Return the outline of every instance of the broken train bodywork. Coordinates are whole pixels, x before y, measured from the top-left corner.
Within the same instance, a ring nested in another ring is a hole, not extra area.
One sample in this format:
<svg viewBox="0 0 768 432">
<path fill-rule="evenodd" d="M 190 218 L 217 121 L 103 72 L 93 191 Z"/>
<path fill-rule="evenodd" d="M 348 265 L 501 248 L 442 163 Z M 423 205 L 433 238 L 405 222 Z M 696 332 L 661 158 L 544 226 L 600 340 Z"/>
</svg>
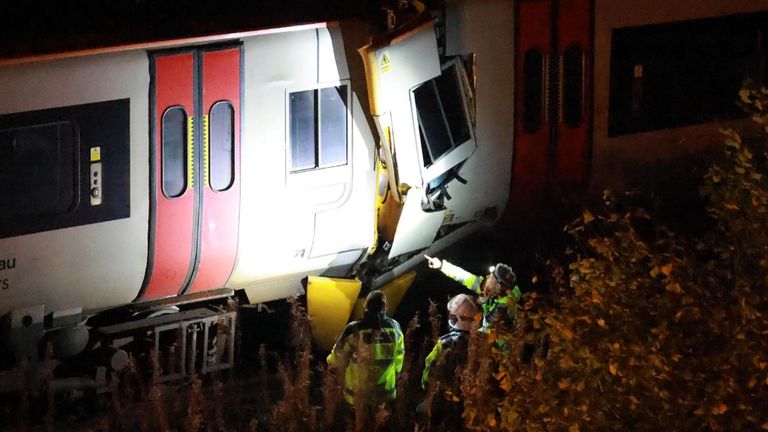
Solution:
<svg viewBox="0 0 768 432">
<path fill-rule="evenodd" d="M 310 315 L 316 318 L 313 329 L 320 346 L 328 350 L 350 314 L 361 311 L 360 285 L 385 291 L 390 299 L 389 312 L 394 310 L 415 276 L 412 270 L 423 261 L 423 253 L 433 254 L 484 227 L 490 226 L 504 209 L 511 162 L 511 137 L 485 130 L 494 127 L 503 129 L 503 122 L 511 120 L 511 97 L 493 101 L 494 97 L 511 91 L 510 84 L 494 80 L 509 59 L 509 53 L 489 53 L 485 64 L 479 63 L 476 51 L 461 51 L 481 41 L 466 41 L 450 32 L 472 24 L 461 20 L 469 14 L 453 11 L 454 20 L 439 24 L 429 19 L 402 31 L 377 38 L 359 50 L 364 62 L 371 111 L 379 138 L 378 143 L 376 205 L 377 240 L 360 269 L 357 280 L 365 281 L 350 291 L 350 285 L 342 283 L 339 298 L 344 307 L 334 308 L 327 306 L 327 294 L 335 282 L 331 279 L 311 278 L 308 287 L 308 303 Z M 440 31 L 453 36 L 454 46 L 439 46 Z M 477 87 L 490 92 L 477 95 Z"/>
<path fill-rule="evenodd" d="M 186 356 L 170 376 L 232 365 L 233 332 L 212 342 L 216 327 L 234 332 L 235 319 L 229 312 L 212 311 L 209 304 L 239 293 L 251 303 L 265 303 L 303 293 L 304 285 L 319 347 L 328 349 L 347 319 L 355 315 L 363 288 L 385 290 L 394 309 L 413 280 L 413 267 L 423 262 L 422 253 L 434 253 L 493 221 L 502 213 L 509 187 L 512 106 L 511 51 L 496 49 L 501 39 L 512 40 L 510 4 L 501 0 L 478 6 L 466 1 L 449 6 L 442 21 L 427 20 L 375 39 L 363 49 L 367 33 L 348 23 L 324 23 L 57 54 L 42 57 L 0 60 L 0 258 L 0 312 L 7 358 L 36 363 L 41 342 L 53 342 L 55 355 L 63 361 L 97 346 L 100 351 L 97 378 L 68 384 L 101 387 L 125 365 L 126 347 L 151 334 L 155 349 L 178 332 Z M 20 381 L 4 372 L 14 364 L 1 364 L 0 391 L 11 388 Z M 490 21 L 511 34 L 478 32 Z M 203 358 L 217 343 L 229 355 Z M 370 116 L 359 98 L 368 90 Z"/>
</svg>

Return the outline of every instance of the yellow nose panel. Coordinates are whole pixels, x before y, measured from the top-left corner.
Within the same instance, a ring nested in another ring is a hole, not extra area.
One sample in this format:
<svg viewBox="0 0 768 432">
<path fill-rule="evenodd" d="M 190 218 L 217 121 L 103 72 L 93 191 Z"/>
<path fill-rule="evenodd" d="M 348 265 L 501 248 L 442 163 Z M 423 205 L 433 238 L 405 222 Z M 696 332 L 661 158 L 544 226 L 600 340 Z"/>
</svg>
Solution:
<svg viewBox="0 0 768 432">
<path fill-rule="evenodd" d="M 307 308 L 311 319 L 310 323 L 314 342 L 317 348 L 326 352 L 330 351 L 350 318 L 359 319 L 362 314 L 365 298 L 359 296 L 362 284 L 359 280 L 313 276 L 309 276 L 307 284 Z M 405 293 L 415 279 L 416 272 L 409 272 L 398 277 L 380 288 L 387 298 L 387 313 L 390 317 L 397 309 Z"/>
<path fill-rule="evenodd" d="M 361 290 L 361 281 L 354 279 L 347 279 L 309 276 L 307 284 L 307 304 L 308 312 L 311 318 L 310 323 L 314 341 L 318 348 L 325 351 L 330 351 L 344 327 L 348 323 L 351 312 Z"/>
<path fill-rule="evenodd" d="M 403 274 L 378 289 L 385 294 L 387 301 L 387 313 L 390 317 L 395 313 L 405 293 L 414 281 L 417 273 L 413 271 Z M 360 297 L 355 304 L 353 314 L 354 319 L 359 319 L 362 315 L 365 299 L 365 298 Z M 403 329 L 407 323 L 401 323 Z"/>
</svg>

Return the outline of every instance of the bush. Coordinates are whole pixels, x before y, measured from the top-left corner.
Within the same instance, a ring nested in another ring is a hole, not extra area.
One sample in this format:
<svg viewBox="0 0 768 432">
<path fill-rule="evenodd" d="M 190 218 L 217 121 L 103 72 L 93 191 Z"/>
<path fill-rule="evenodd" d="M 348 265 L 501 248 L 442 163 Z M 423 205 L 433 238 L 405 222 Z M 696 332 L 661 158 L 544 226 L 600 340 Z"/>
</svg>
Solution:
<svg viewBox="0 0 768 432">
<path fill-rule="evenodd" d="M 430 345 L 413 337 L 419 321 L 416 317 L 406 329 L 406 363 L 398 385 L 398 399 L 391 413 L 374 413 L 373 418 L 355 418 L 344 405 L 338 380 L 312 352 L 306 312 L 298 301 L 293 300 L 292 351 L 281 357 L 262 348 L 259 369 L 208 378 L 208 386 L 197 376 L 185 384 L 156 384 L 131 363 L 111 394 L 111 410 L 80 429 L 97 431 L 143 430 L 244 430 L 283 431 L 378 430 L 388 423 L 390 430 L 458 430 L 485 431 L 508 430 L 628 430 L 633 431 L 768 430 L 768 289 L 768 196 L 766 139 L 747 145 L 734 130 L 724 130 L 725 159 L 708 170 L 699 189 L 708 202 L 706 211 L 711 223 L 693 237 L 662 226 L 640 205 L 638 194 L 613 195 L 605 192 L 599 210 L 586 210 L 564 229 L 570 244 L 563 257 L 548 260 L 549 294 L 526 293 L 514 328 L 492 327 L 490 333 L 475 333 L 470 342 L 467 367 L 458 373 L 449 400 L 458 403 L 462 425 L 433 417 L 433 424 L 419 423 L 413 408 L 426 397 L 428 408 L 439 384 L 424 394 L 418 386 L 424 357 Z M 757 122 L 768 130 L 768 89 L 746 86 L 740 93 L 741 101 Z M 44 409 L 31 409 L 27 390 L 19 394 L 18 430 L 27 430 L 30 412 L 46 411 L 46 429 L 54 430 L 52 397 Z M 434 303 L 430 309 L 431 338 L 436 340 L 441 321 Z"/>
<path fill-rule="evenodd" d="M 468 425 L 475 430 L 768 430 L 768 290 L 768 242 L 766 236 L 768 205 L 766 140 L 747 146 L 734 130 L 724 130 L 726 161 L 710 168 L 702 182 L 701 194 L 708 199 L 707 214 L 714 223 L 696 238 L 687 238 L 655 223 L 654 218 L 636 204 L 635 194 L 614 197 L 606 191 L 600 211 L 586 211 L 565 229 L 572 238 L 567 284 L 561 278 L 549 305 L 529 294 L 515 329 L 495 329 L 496 336 L 506 338 L 512 349 L 510 354 L 495 352 L 497 381 L 502 391 L 494 402 L 495 412 L 483 422 Z M 755 120 L 768 127 L 768 90 L 746 87 L 739 95 Z M 531 346 L 536 348 L 532 359 L 522 354 Z"/>
</svg>

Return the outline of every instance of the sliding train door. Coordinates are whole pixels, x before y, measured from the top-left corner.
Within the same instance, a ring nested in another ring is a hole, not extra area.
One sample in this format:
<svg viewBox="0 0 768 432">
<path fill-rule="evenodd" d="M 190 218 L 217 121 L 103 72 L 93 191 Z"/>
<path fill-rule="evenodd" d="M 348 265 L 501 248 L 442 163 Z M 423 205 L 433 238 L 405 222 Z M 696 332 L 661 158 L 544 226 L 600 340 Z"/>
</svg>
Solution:
<svg viewBox="0 0 768 432">
<path fill-rule="evenodd" d="M 571 199 L 584 190 L 588 179 L 592 116 L 591 104 L 593 0 L 519 0 L 516 5 L 515 115 L 514 128 L 513 176 L 507 217 L 518 221 L 523 214 L 536 214 L 549 204 Z"/>
<path fill-rule="evenodd" d="M 239 46 L 224 50 L 205 50 L 200 52 L 201 74 L 200 116 L 203 120 L 202 134 L 202 186 L 201 191 L 202 205 L 198 212 L 200 217 L 197 272 L 187 292 L 193 292 L 223 287 L 230 275 L 234 266 L 237 248 L 240 189 L 239 184 L 239 163 L 241 72 L 241 50 Z"/>
<path fill-rule="evenodd" d="M 550 125 L 550 90 L 548 84 L 548 78 L 552 55 L 551 21 L 552 13 L 552 0 L 521 1 L 517 3 L 516 19 L 515 92 L 515 109 L 512 181 L 508 208 L 510 216 L 515 217 L 531 209 L 536 210 L 542 206 L 547 188 L 547 178 L 549 171 L 549 156 L 552 131 Z"/>
<path fill-rule="evenodd" d="M 572 200 L 585 190 L 588 182 L 592 135 L 592 100 L 593 88 L 592 83 L 593 69 L 592 64 L 593 42 L 593 0 L 559 0 L 555 22 L 558 58 L 557 67 L 557 95 L 556 130 L 551 180 L 553 197 L 557 200 Z"/>
<path fill-rule="evenodd" d="M 153 53 L 150 57 L 151 144 L 150 155 L 150 223 L 148 264 L 140 300 L 147 300 L 223 287 L 231 272 L 236 258 L 239 202 L 239 145 L 241 82 L 241 48 L 236 46 Z"/>
</svg>

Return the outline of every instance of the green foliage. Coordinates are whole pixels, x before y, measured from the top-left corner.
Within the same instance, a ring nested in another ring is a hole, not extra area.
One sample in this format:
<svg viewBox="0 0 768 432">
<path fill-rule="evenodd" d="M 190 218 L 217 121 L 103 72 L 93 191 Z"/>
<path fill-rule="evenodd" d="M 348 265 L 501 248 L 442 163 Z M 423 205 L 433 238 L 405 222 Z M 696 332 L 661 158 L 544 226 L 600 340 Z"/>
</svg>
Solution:
<svg viewBox="0 0 768 432">
<path fill-rule="evenodd" d="M 496 337 L 504 337 L 512 348 L 511 353 L 496 353 L 496 376 L 501 392 L 492 403 L 496 412 L 483 423 L 471 425 L 473 430 L 768 430 L 768 289 L 768 193 L 765 139 L 747 146 L 736 132 L 725 130 L 726 162 L 711 167 L 704 179 L 700 191 L 709 202 L 707 213 L 714 223 L 697 238 L 688 238 L 657 225 L 649 214 L 635 204 L 632 195 L 617 197 L 605 192 L 601 211 L 586 211 L 565 230 L 573 238 L 568 267 L 569 280 L 558 285 L 549 305 L 529 294 L 515 329 L 495 328 Z M 746 88 L 739 94 L 755 120 L 768 128 L 768 89 Z M 532 359 L 522 355 L 527 347 L 536 347 Z"/>
<path fill-rule="evenodd" d="M 292 353 L 281 359 L 262 348 L 257 376 L 242 375 L 223 380 L 214 374 L 206 385 L 198 376 L 181 385 L 154 382 L 161 363 L 153 356 L 152 374 L 141 373 L 131 361 L 109 395 L 111 411 L 85 429 L 102 431 L 153 430 L 376 431 L 389 424 L 390 430 L 554 431 L 605 430 L 656 431 L 714 430 L 719 431 L 768 430 L 768 218 L 768 151 L 766 139 L 747 143 L 733 130 L 724 130 L 725 161 L 709 168 L 699 190 L 709 203 L 706 212 L 712 223 L 694 238 L 658 225 L 630 193 L 618 197 L 605 192 L 600 209 L 586 210 L 564 230 L 570 241 L 564 265 L 553 259 L 548 260 L 549 295 L 525 294 L 514 328 L 492 327 L 490 333 L 473 332 L 466 367 L 455 374 L 457 382 L 445 386 L 432 382 L 426 394 L 418 388 L 424 358 L 431 346 L 413 337 L 419 320 L 415 318 L 406 329 L 406 363 L 398 384 L 398 398 L 392 408 L 362 415 L 346 407 L 338 378 L 313 357 L 306 311 L 293 299 Z M 747 86 L 740 93 L 742 104 L 768 132 L 768 89 Z M 415 405 L 425 400 L 428 419 L 434 398 L 445 397 L 458 412 L 428 422 L 414 413 Z M 18 430 L 27 430 L 31 396 L 26 387 L 20 393 Z M 434 303 L 430 309 L 431 338 L 436 340 L 442 320 Z M 48 395 L 45 424 L 48 430 L 54 430 L 52 393 Z M 43 366 L 51 367 L 49 354 Z"/>
</svg>

